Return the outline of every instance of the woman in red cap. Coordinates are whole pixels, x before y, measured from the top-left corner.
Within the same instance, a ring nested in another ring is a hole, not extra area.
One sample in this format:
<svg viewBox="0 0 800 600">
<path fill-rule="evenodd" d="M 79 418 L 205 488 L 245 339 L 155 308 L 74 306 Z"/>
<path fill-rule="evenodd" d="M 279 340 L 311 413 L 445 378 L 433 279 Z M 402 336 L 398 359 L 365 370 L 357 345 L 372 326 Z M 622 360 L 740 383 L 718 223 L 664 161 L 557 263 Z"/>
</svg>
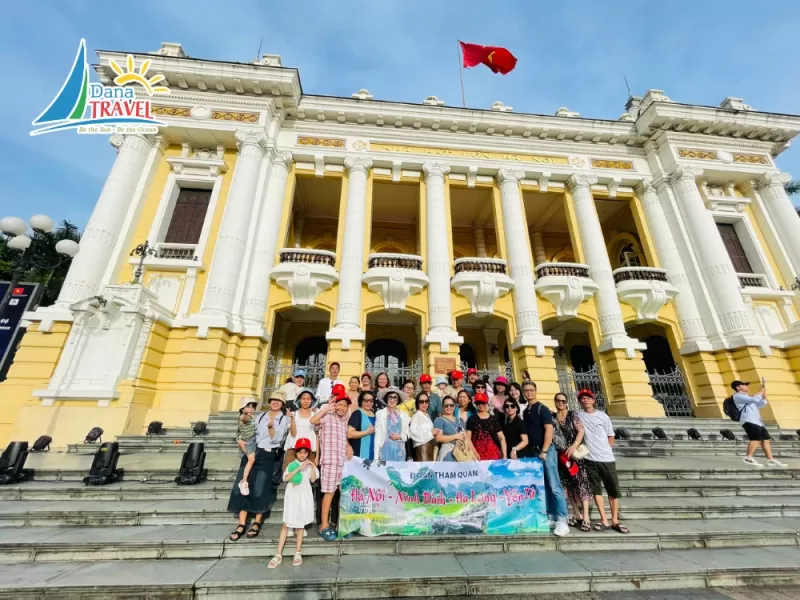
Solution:
<svg viewBox="0 0 800 600">
<path fill-rule="evenodd" d="M 467 420 L 467 437 L 482 460 L 493 460 L 504 459 L 507 455 L 505 438 L 499 420 L 489 412 L 488 403 L 488 397 L 483 393 L 477 393 L 473 400 L 478 412 Z"/>
<path fill-rule="evenodd" d="M 317 480 L 318 474 L 316 467 L 309 458 L 312 445 L 309 438 L 298 438 L 294 445 L 295 459 L 284 471 L 283 480 L 286 484 L 283 512 L 283 524 L 280 534 L 276 555 L 270 560 L 268 567 L 272 570 L 281 564 L 283 551 L 290 527 L 296 534 L 296 552 L 292 561 L 293 566 L 300 566 L 302 562 L 301 550 L 304 538 L 305 526 L 314 521 L 314 501 L 311 483 Z"/>
</svg>

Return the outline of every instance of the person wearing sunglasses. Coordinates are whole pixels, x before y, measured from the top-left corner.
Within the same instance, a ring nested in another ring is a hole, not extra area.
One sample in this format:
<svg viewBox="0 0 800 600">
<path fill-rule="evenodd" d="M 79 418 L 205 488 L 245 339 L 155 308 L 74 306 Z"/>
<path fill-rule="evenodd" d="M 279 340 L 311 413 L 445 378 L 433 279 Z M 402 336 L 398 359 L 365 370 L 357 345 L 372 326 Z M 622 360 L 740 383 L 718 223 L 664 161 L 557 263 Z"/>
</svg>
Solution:
<svg viewBox="0 0 800 600">
<path fill-rule="evenodd" d="M 354 456 L 364 459 L 370 460 L 374 459 L 374 439 L 376 420 L 376 415 L 374 411 L 375 395 L 372 390 L 363 390 L 358 397 L 358 408 L 352 412 L 348 422 L 347 437 L 349 443 L 353 450 Z"/>
<path fill-rule="evenodd" d="M 433 427 L 440 432 L 433 437 L 439 445 L 437 457 L 437 461 L 455 462 L 453 455 L 456 441 L 466 439 L 465 427 L 463 421 L 455 415 L 456 403 L 452 396 L 445 395 L 442 400 L 442 414 L 434 420 Z"/>
<path fill-rule="evenodd" d="M 559 391 L 554 398 L 554 404 L 557 411 L 553 413 L 554 421 L 554 429 L 553 442 L 559 454 L 558 470 L 562 486 L 573 509 L 573 517 L 568 520 L 569 527 L 578 527 L 583 532 L 592 531 L 589 515 L 589 502 L 592 497 L 592 493 L 584 461 L 573 458 L 573 454 L 584 439 L 584 428 L 578 413 L 569 409 L 567 396 Z M 575 464 L 571 472 L 565 461 Z"/>
<path fill-rule="evenodd" d="M 478 412 L 467 420 L 467 437 L 482 460 L 492 460 L 505 459 L 507 455 L 507 449 L 505 437 L 502 430 L 500 422 L 493 414 L 489 412 L 488 397 L 483 393 L 475 393 L 474 402 Z"/>
<path fill-rule="evenodd" d="M 436 444 L 434 438 L 437 433 L 441 433 L 441 431 L 434 428 L 433 422 L 427 412 L 430 401 L 429 395 L 424 391 L 417 394 L 415 401 L 415 410 L 414 414 L 411 418 L 409 427 L 410 435 L 413 445 L 413 452 L 414 460 L 418 462 L 429 462 L 434 460 Z"/>
<path fill-rule="evenodd" d="M 389 462 L 401 462 L 406 460 L 406 442 L 409 438 L 409 417 L 399 409 L 399 405 L 406 400 L 404 393 L 396 387 L 389 387 L 384 397 L 386 408 L 381 409 L 376 413 L 375 456 L 378 460 Z"/>
<path fill-rule="evenodd" d="M 504 414 L 502 418 L 502 430 L 505 437 L 508 450 L 508 458 L 513 459 L 524 458 L 528 456 L 527 450 L 528 446 L 528 438 L 524 423 L 520 415 L 520 409 L 518 404 L 510 398 L 507 398 L 503 405 Z"/>
</svg>

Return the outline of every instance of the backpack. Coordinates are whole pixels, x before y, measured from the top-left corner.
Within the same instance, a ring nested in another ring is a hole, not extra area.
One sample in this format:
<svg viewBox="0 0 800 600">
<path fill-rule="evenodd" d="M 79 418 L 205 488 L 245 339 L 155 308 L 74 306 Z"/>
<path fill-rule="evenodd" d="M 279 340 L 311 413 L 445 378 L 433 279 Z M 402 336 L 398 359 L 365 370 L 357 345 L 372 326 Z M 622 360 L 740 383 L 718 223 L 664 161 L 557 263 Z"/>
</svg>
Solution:
<svg viewBox="0 0 800 600">
<path fill-rule="evenodd" d="M 724 414 L 734 421 L 739 422 L 741 415 L 741 411 L 736 405 L 733 399 L 733 395 L 724 400 L 722 407 Z"/>
</svg>

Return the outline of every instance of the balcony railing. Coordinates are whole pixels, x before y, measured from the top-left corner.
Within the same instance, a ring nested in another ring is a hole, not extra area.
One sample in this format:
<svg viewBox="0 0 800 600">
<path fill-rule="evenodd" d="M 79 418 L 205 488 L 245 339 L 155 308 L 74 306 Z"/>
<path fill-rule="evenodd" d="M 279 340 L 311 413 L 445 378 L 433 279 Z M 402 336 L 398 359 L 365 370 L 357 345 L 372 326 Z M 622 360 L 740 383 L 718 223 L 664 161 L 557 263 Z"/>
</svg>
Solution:
<svg viewBox="0 0 800 600">
<path fill-rule="evenodd" d="M 454 270 L 455 274 L 463 272 L 483 272 L 490 273 L 507 274 L 507 265 L 506 261 L 499 259 L 472 257 L 455 259 L 454 264 Z"/>
<path fill-rule="evenodd" d="M 332 267 L 335 265 L 336 256 L 333 252 L 325 250 L 303 249 L 282 249 L 279 253 L 279 263 L 298 263 L 323 264 Z"/>
<path fill-rule="evenodd" d="M 544 277 L 556 276 L 561 277 L 569 277 L 590 278 L 588 265 L 576 263 L 565 263 L 542 263 L 536 267 L 536 276 L 537 280 Z"/>
<path fill-rule="evenodd" d="M 197 261 L 198 260 L 195 254 L 197 246 L 196 244 L 189 244 L 167 243 L 157 243 L 156 246 L 157 258 L 162 259 Z"/>
<path fill-rule="evenodd" d="M 379 268 L 395 268 L 422 271 L 423 260 L 421 256 L 414 255 L 387 253 L 376 253 L 370 255 L 368 261 L 368 269 Z"/>
<path fill-rule="evenodd" d="M 742 288 L 764 288 L 768 287 L 766 277 L 762 274 L 753 274 L 737 273 L 741 289 Z"/>
<path fill-rule="evenodd" d="M 661 269 L 646 267 L 624 267 L 614 271 L 613 274 L 615 285 L 624 281 L 657 281 L 667 283 L 667 274 L 665 270 Z"/>
</svg>

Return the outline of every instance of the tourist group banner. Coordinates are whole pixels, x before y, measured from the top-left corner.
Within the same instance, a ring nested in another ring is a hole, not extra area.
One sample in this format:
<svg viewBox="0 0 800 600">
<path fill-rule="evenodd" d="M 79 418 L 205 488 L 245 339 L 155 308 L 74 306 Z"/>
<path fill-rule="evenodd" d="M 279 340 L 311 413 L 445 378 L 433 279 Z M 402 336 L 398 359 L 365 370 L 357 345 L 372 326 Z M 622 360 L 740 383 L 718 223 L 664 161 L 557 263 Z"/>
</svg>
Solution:
<svg viewBox="0 0 800 600">
<path fill-rule="evenodd" d="M 339 536 L 357 533 L 365 536 L 471 534 L 503 535 L 529 533 L 550 533 L 545 503 L 543 465 L 539 459 L 482 461 L 478 462 L 377 462 L 355 458 L 345 463 L 341 488 Z"/>
</svg>

